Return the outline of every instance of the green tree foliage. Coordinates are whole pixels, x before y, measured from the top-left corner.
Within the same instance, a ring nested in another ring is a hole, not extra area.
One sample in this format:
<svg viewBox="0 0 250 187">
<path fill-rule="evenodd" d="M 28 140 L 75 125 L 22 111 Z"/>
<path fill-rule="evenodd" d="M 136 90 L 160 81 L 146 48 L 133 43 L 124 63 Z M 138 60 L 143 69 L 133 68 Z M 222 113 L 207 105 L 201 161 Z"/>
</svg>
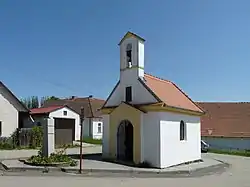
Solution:
<svg viewBox="0 0 250 187">
<path fill-rule="evenodd" d="M 41 98 L 40 102 L 40 106 L 43 106 L 46 101 L 51 100 L 59 100 L 61 99 L 55 96 L 45 96 Z"/>
<path fill-rule="evenodd" d="M 28 109 L 37 108 L 39 107 L 39 100 L 37 96 L 33 96 L 29 97 L 26 98 L 22 99 L 21 100 L 21 101 Z"/>
</svg>

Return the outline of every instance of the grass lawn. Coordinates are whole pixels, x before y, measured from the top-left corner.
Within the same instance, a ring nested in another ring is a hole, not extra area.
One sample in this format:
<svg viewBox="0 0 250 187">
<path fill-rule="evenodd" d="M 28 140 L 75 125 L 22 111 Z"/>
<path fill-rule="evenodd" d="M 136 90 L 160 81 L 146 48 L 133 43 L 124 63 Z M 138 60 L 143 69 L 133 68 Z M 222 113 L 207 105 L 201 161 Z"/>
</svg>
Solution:
<svg viewBox="0 0 250 187">
<path fill-rule="evenodd" d="M 235 155 L 240 156 L 250 157 L 250 150 L 225 150 L 213 149 L 209 149 L 208 153 L 209 152 L 219 154 Z"/>
<path fill-rule="evenodd" d="M 102 139 L 97 139 L 87 138 L 83 138 L 83 142 L 86 143 L 93 144 L 102 145 Z"/>
</svg>

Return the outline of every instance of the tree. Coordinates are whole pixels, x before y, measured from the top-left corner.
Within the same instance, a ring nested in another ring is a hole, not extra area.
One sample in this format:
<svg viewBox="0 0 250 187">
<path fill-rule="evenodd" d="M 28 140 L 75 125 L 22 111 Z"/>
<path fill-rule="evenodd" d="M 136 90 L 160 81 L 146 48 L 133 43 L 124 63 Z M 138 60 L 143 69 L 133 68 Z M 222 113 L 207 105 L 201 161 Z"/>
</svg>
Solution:
<svg viewBox="0 0 250 187">
<path fill-rule="evenodd" d="M 22 99 L 21 98 L 21 102 L 29 109 L 38 108 L 39 106 L 39 100 L 37 96 L 33 96 L 29 97 L 26 98 Z"/>
<path fill-rule="evenodd" d="M 55 96 L 43 96 L 40 101 L 40 106 L 43 106 L 46 101 L 53 100 L 59 100 L 61 99 Z"/>
</svg>

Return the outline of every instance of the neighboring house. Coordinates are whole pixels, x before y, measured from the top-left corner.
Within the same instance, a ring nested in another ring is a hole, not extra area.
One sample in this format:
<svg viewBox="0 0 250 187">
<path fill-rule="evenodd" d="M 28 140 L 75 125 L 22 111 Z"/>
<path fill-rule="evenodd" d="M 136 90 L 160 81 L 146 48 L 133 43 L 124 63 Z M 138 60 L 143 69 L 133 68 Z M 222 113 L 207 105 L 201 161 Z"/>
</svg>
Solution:
<svg viewBox="0 0 250 187">
<path fill-rule="evenodd" d="M 102 139 L 103 127 L 101 113 L 99 110 L 104 103 L 105 101 L 100 99 L 87 97 L 85 98 L 79 98 L 72 96 L 72 98 L 68 99 L 52 100 L 46 101 L 44 105 L 42 107 L 54 106 L 57 105 L 61 106 L 62 105 L 66 105 L 71 108 L 75 111 L 80 115 L 81 109 L 82 106 L 84 109 L 84 119 L 83 136 L 85 137 L 89 137 L 95 139 Z"/>
<path fill-rule="evenodd" d="M 30 110 L 30 113 L 33 119 L 33 122 L 24 124 L 26 128 L 29 128 L 35 125 L 40 126 L 42 126 L 45 121 L 46 118 L 51 118 L 54 120 L 55 132 L 55 145 L 64 145 L 71 144 L 76 140 L 80 140 L 80 119 L 79 114 L 67 106 L 52 106 L 48 107 L 40 108 L 35 108 Z"/>
<path fill-rule="evenodd" d="M 206 110 L 206 115 L 202 116 L 201 121 L 201 129 L 202 139 L 208 143 L 209 143 L 211 148 L 220 149 L 246 149 L 250 150 L 250 103 L 246 102 L 237 103 L 235 102 L 196 102 L 205 112 Z"/>
<path fill-rule="evenodd" d="M 187 162 L 201 159 L 200 116 L 204 114 L 203 110 L 198 107 L 183 91 L 172 82 L 144 73 L 144 39 L 130 32 L 128 32 L 120 42 L 120 79 L 102 107 L 104 128 L 103 137 L 103 157 L 116 160 L 124 160 L 131 161 L 137 164 L 146 162 L 157 168 L 163 168 Z"/>
<path fill-rule="evenodd" d="M 0 137 L 8 137 L 17 129 L 15 128 L 19 128 L 23 127 L 23 123 L 25 118 L 29 117 L 29 109 L 27 109 L 24 105 L 7 87 L 0 81 Z"/>
</svg>

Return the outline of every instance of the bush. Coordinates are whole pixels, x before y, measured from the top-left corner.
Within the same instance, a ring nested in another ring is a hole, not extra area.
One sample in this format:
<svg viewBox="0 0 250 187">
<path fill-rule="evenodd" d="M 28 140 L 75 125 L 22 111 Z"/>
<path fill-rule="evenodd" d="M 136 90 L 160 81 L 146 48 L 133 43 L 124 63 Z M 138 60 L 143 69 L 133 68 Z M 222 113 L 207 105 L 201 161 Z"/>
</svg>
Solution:
<svg viewBox="0 0 250 187">
<path fill-rule="evenodd" d="M 15 149 L 30 148 L 34 149 L 42 146 L 43 136 L 43 131 L 42 127 L 34 126 L 33 128 L 29 129 L 18 129 L 18 128 L 14 131 L 10 137 L 4 137 L 0 138 L 0 149 Z"/>
<path fill-rule="evenodd" d="M 35 148 L 40 147 L 41 147 L 43 142 L 42 143 L 43 139 L 43 131 L 42 127 L 38 126 L 34 126 L 33 128 L 32 126 L 31 133 L 31 139 L 32 141 L 30 146 Z"/>
<path fill-rule="evenodd" d="M 11 138 L 7 137 L 1 137 L 0 140 L 0 149 L 9 150 L 13 149 L 14 147 L 14 145 Z"/>
<path fill-rule="evenodd" d="M 70 165 L 71 166 L 75 166 L 77 165 L 77 161 L 73 160 L 72 158 L 65 154 L 65 149 L 56 153 L 52 153 L 49 157 L 46 157 L 42 155 L 42 151 L 40 150 L 38 153 L 38 155 L 34 155 L 27 159 L 27 162 L 34 165 L 46 165 L 53 164 L 66 163 Z"/>
</svg>

